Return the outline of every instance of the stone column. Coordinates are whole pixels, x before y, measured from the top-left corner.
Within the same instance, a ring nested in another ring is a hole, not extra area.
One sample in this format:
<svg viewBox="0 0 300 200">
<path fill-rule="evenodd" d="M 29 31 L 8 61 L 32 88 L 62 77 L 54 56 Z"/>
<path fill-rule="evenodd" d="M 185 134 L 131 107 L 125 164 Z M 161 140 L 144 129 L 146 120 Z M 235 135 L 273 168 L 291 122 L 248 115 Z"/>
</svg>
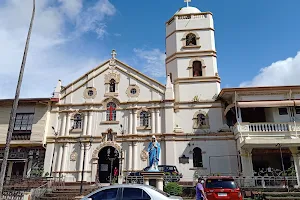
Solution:
<svg viewBox="0 0 300 200">
<path fill-rule="evenodd" d="M 63 146 L 59 144 L 57 144 L 58 149 L 56 159 L 56 170 L 54 171 L 58 172 L 62 171 L 61 170 L 62 157 L 63 151 Z M 59 177 L 59 173 L 56 173 L 56 177 Z"/>
<path fill-rule="evenodd" d="M 163 191 L 163 178 L 158 178 L 156 182 L 157 186 L 157 188 Z"/>
<path fill-rule="evenodd" d="M 62 113 L 61 127 L 60 132 L 60 136 L 64 136 L 65 135 L 66 123 L 67 119 L 66 119 L 67 117 L 67 113 Z"/>
<path fill-rule="evenodd" d="M 132 142 L 129 142 L 128 147 L 128 156 L 127 154 L 128 162 L 128 170 L 131 171 L 132 169 L 133 160 L 132 153 L 133 155 L 132 150 Z"/>
<path fill-rule="evenodd" d="M 61 171 L 63 172 L 68 170 L 66 170 L 67 168 L 67 164 L 69 152 L 68 151 L 68 144 L 64 144 L 62 150 L 63 148 L 63 151 L 61 163 Z M 59 163 L 59 160 L 58 161 Z"/>
<path fill-rule="evenodd" d="M 6 177 L 8 178 L 6 179 L 7 181 L 8 184 L 11 178 L 12 171 L 13 165 L 13 161 L 8 161 L 8 167 Z"/>
<path fill-rule="evenodd" d="M 151 125 L 152 133 L 155 133 L 156 129 L 155 131 L 155 111 L 153 108 L 151 111 Z"/>
<path fill-rule="evenodd" d="M 66 119 L 65 134 L 63 135 L 68 136 L 69 136 L 70 128 L 71 116 L 70 118 L 71 114 L 70 113 L 66 113 Z"/>
<path fill-rule="evenodd" d="M 148 178 L 144 178 L 144 183 L 145 185 L 149 185 L 149 179 Z"/>
<path fill-rule="evenodd" d="M 32 164 L 33 160 L 33 151 L 30 150 L 29 153 L 28 163 L 27 168 L 27 178 L 29 178 L 31 173 Z"/>
<path fill-rule="evenodd" d="M 27 170 L 28 164 L 28 160 L 25 162 L 23 174 L 23 178 L 26 178 L 27 176 Z"/>
<path fill-rule="evenodd" d="M 160 115 L 160 111 L 158 108 L 156 111 L 156 133 L 161 133 L 161 124 Z"/>
<path fill-rule="evenodd" d="M 83 126 L 83 135 L 86 135 L 87 134 L 87 130 L 88 118 L 88 112 L 86 112 L 84 113 Z"/>
<path fill-rule="evenodd" d="M 133 170 L 138 170 L 138 154 L 137 143 L 135 142 L 133 142 L 133 161 L 132 159 L 133 165 Z"/>
<path fill-rule="evenodd" d="M 290 150 L 292 154 L 294 162 L 295 172 L 296 172 L 297 184 L 297 188 L 299 188 L 300 186 L 300 159 L 299 157 L 297 148 L 293 147 L 291 148 L 290 149 Z"/>
<path fill-rule="evenodd" d="M 79 144 L 80 145 L 79 149 L 80 147 L 80 151 L 79 160 L 78 158 L 79 166 L 78 164 L 79 168 L 78 171 L 82 171 L 83 167 L 83 161 L 84 157 L 83 159 L 84 155 L 84 146 Z M 79 173 L 77 180 L 77 181 L 81 181 L 81 177 L 82 179 L 81 174 L 82 173 Z"/>
<path fill-rule="evenodd" d="M 254 176 L 254 173 L 252 159 L 252 149 L 241 149 L 240 152 L 241 159 L 242 171 L 242 175 L 249 178 L 245 180 L 244 184 L 246 185 L 244 186 L 254 186 L 255 184 L 255 182 L 250 178 Z"/>
<path fill-rule="evenodd" d="M 252 159 L 252 149 L 241 149 L 240 152 L 242 168 L 242 172 L 243 176 L 250 176 L 250 177 L 254 176 L 253 166 Z"/>
<path fill-rule="evenodd" d="M 90 166 L 89 159 L 89 151 L 88 144 L 84 144 L 85 148 L 84 150 L 86 155 L 85 156 L 85 163 L 84 170 L 86 171 L 90 171 L 90 167 L 88 166 Z M 87 181 L 88 181 L 89 177 L 88 175 L 91 173 L 85 172 L 84 173 L 84 179 L 82 180 Z"/>
<path fill-rule="evenodd" d="M 133 110 L 133 134 L 137 134 L 137 110 Z"/>
<path fill-rule="evenodd" d="M 131 134 L 133 133 L 132 127 L 133 129 L 133 123 L 132 125 L 133 121 L 133 112 L 131 109 L 129 112 L 129 122 L 128 120 L 129 126 L 128 125 L 129 128 L 128 133 Z"/>
<path fill-rule="evenodd" d="M 93 120 L 92 116 L 93 118 L 93 114 L 90 110 L 88 117 L 88 124 L 87 131 L 87 135 L 91 136 L 92 134 L 92 118 Z"/>
</svg>

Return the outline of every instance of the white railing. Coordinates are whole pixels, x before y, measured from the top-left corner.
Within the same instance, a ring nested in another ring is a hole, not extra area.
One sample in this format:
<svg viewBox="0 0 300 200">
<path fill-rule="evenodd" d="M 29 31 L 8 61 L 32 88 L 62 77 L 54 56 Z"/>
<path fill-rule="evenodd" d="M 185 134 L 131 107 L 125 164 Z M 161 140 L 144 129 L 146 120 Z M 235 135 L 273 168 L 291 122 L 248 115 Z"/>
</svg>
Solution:
<svg viewBox="0 0 300 200">
<path fill-rule="evenodd" d="M 197 14 L 198 13 L 194 14 L 186 14 L 175 16 L 165 23 L 168 25 L 172 24 L 175 20 L 175 19 L 182 20 L 197 19 L 203 19 L 208 18 L 208 14 L 210 13 L 201 13 Z"/>
<path fill-rule="evenodd" d="M 273 123 L 269 122 L 263 123 L 246 123 L 244 122 L 239 124 L 237 123 L 234 127 L 234 132 L 235 134 L 252 133 L 256 135 L 257 136 L 266 134 L 270 133 L 275 134 L 277 134 L 282 135 L 280 134 L 297 135 L 299 131 L 300 133 L 300 124 L 295 123 L 291 122 L 285 123 Z M 242 135 L 245 136 L 247 135 Z"/>
</svg>

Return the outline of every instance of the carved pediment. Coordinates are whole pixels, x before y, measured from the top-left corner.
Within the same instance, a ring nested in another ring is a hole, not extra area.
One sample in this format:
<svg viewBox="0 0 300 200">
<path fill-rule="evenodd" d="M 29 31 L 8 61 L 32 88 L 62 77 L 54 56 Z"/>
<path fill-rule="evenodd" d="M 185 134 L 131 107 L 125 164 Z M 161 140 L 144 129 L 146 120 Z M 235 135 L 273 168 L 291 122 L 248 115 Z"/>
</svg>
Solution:
<svg viewBox="0 0 300 200">
<path fill-rule="evenodd" d="M 115 72 L 110 72 L 107 74 L 105 74 L 105 84 L 109 84 L 111 79 L 114 79 L 116 83 L 119 83 L 120 81 L 120 74 Z"/>
</svg>

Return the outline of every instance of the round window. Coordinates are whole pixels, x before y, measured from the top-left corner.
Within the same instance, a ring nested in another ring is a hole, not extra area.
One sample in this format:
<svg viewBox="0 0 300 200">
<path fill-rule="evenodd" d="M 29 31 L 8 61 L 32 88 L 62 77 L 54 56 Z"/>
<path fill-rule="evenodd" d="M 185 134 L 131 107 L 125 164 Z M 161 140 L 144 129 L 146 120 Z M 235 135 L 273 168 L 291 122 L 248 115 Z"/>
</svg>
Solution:
<svg viewBox="0 0 300 200">
<path fill-rule="evenodd" d="M 136 94 L 137 90 L 134 88 L 130 90 L 131 95 L 132 94 Z"/>
<path fill-rule="evenodd" d="M 92 90 L 88 90 L 87 94 L 89 95 L 87 96 L 93 96 L 94 95 L 94 91 Z"/>
</svg>

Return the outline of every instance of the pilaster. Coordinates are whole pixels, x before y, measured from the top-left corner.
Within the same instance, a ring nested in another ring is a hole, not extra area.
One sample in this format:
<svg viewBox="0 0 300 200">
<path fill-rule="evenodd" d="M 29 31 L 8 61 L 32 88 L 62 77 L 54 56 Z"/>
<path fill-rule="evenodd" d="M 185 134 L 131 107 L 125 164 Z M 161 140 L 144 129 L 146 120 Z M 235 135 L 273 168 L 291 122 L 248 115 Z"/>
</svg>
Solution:
<svg viewBox="0 0 300 200">
<path fill-rule="evenodd" d="M 88 118 L 88 122 L 87 135 L 91 136 L 92 134 L 92 127 L 93 113 L 91 112 L 89 112 Z"/>
<path fill-rule="evenodd" d="M 129 142 L 128 147 L 128 153 L 127 158 L 128 156 L 128 170 L 131 171 L 132 170 L 133 158 L 132 154 L 133 154 L 132 150 L 133 150 L 132 142 Z"/>
<path fill-rule="evenodd" d="M 63 135 L 68 136 L 69 136 L 70 128 L 71 114 L 70 113 L 66 113 L 66 121 L 65 134 Z"/>
<path fill-rule="evenodd" d="M 84 113 L 83 128 L 83 135 L 86 135 L 87 133 L 88 118 L 88 112 L 86 112 Z"/>
<path fill-rule="evenodd" d="M 63 149 L 63 145 L 57 144 L 58 148 L 57 147 L 58 151 L 56 159 L 56 170 L 54 171 L 58 172 L 61 171 L 61 167 L 62 161 L 61 163 L 62 159 Z M 59 175 L 57 172 L 56 176 L 57 177 L 59 177 Z"/>
<path fill-rule="evenodd" d="M 63 172 L 68 170 L 66 170 L 67 168 L 67 164 L 69 152 L 68 149 L 69 151 L 68 146 L 68 144 L 64 144 L 62 149 L 63 149 L 61 164 L 61 170 L 59 170 Z M 58 161 L 59 163 L 59 160 Z"/>
<path fill-rule="evenodd" d="M 65 134 L 66 123 L 67 113 L 62 113 L 61 127 L 60 132 L 60 136 L 64 136 Z"/>
<path fill-rule="evenodd" d="M 155 133 L 156 129 L 155 131 L 155 109 L 152 109 L 151 112 L 151 123 L 152 133 Z"/>
<path fill-rule="evenodd" d="M 161 133 L 161 126 L 160 113 L 160 109 L 157 109 L 156 112 L 156 133 Z"/>
<path fill-rule="evenodd" d="M 137 109 L 133 110 L 133 134 L 137 134 L 137 110 L 135 110 Z"/>
<path fill-rule="evenodd" d="M 86 171 L 90 171 L 89 167 L 90 167 L 89 159 L 90 155 L 89 157 L 89 152 L 90 152 L 87 144 L 84 144 L 85 158 L 85 163 L 84 170 Z M 88 175 L 90 174 L 88 172 L 84 172 L 85 176 L 84 174 L 84 179 L 82 180 L 87 181 L 88 181 L 89 177 Z"/>
<path fill-rule="evenodd" d="M 128 127 L 129 127 L 128 133 L 131 134 L 133 133 L 132 128 L 133 130 L 133 124 L 132 126 L 133 120 L 133 112 L 131 109 L 129 112 L 129 123 L 128 121 L 129 125 Z"/>
<path fill-rule="evenodd" d="M 83 146 L 79 144 L 80 146 L 80 153 L 78 162 L 80 163 L 78 163 L 79 165 L 78 164 L 79 168 L 78 171 L 82 171 L 83 170 L 83 166 L 84 152 L 84 147 Z M 81 172 L 78 176 L 77 181 L 81 181 L 82 177 Z"/>
<path fill-rule="evenodd" d="M 133 165 L 133 170 L 138 170 L 138 153 L 137 144 L 135 141 L 133 144 L 133 161 L 132 159 Z"/>
</svg>

